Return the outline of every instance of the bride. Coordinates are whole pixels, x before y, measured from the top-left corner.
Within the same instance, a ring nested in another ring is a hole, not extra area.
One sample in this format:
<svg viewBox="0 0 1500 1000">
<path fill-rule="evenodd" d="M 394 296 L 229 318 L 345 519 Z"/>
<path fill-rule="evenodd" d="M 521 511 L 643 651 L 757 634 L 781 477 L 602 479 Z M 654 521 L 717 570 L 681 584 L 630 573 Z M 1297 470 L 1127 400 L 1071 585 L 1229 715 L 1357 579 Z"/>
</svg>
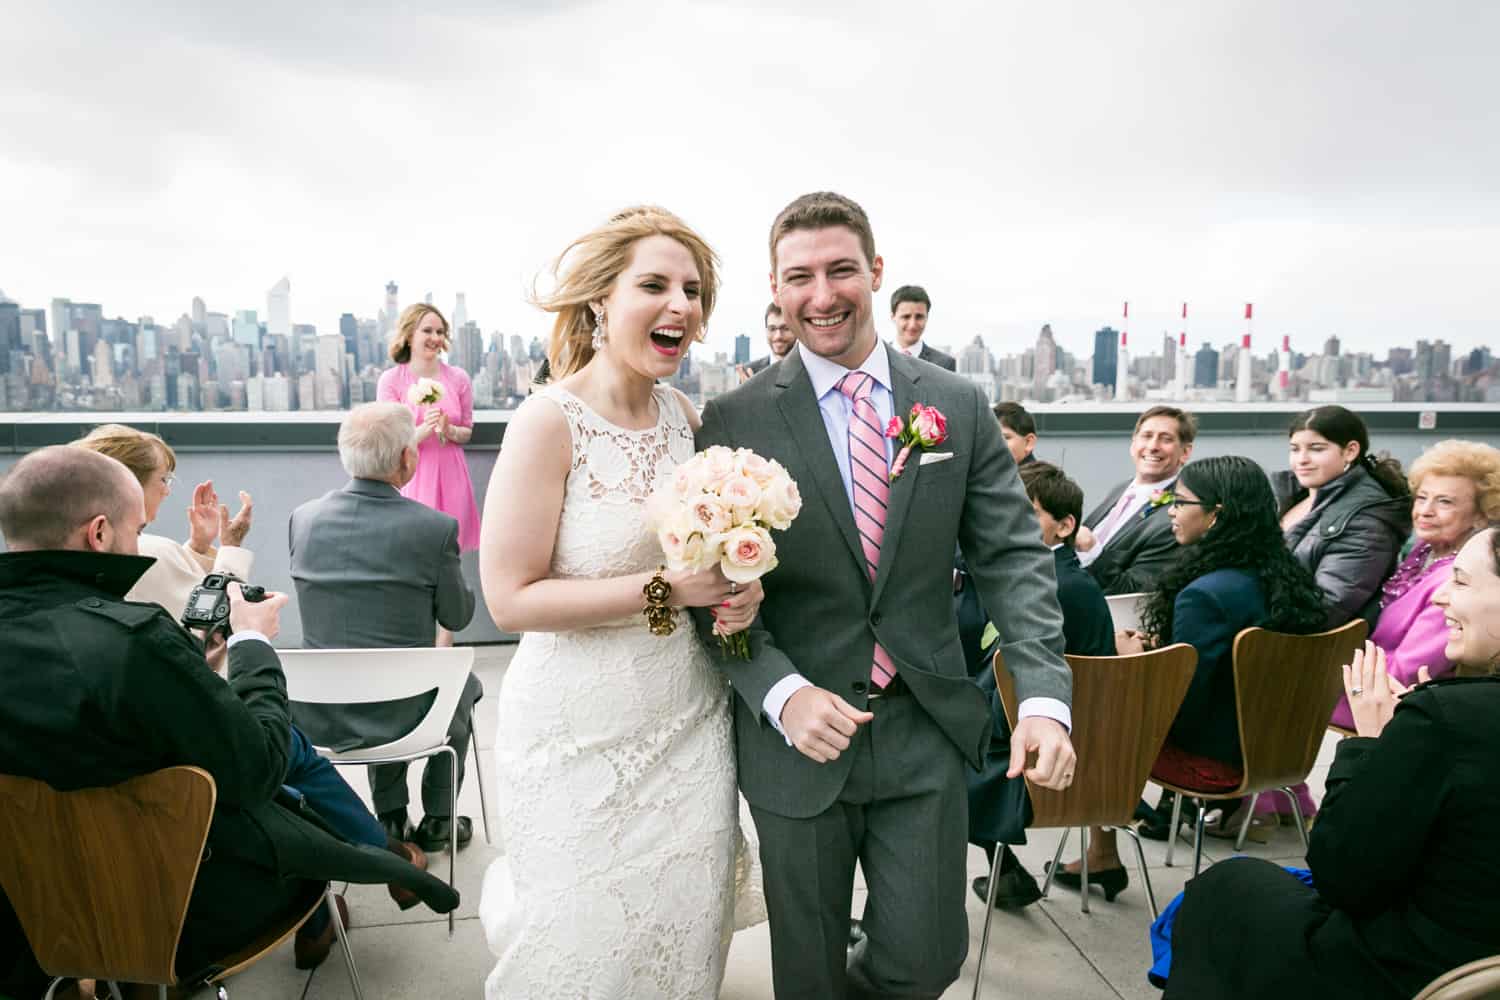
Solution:
<svg viewBox="0 0 1500 1000">
<path fill-rule="evenodd" d="M 557 289 L 538 304 L 557 315 L 548 352 L 553 381 L 515 412 L 490 481 L 482 522 L 481 575 L 487 608 L 500 628 L 525 633 L 502 683 L 496 752 L 500 819 L 506 853 L 486 874 L 479 912 L 498 963 L 487 980 L 486 998 L 705 998 L 717 996 L 732 930 L 764 917 L 763 902 L 751 885 L 751 850 L 741 838 L 727 685 L 684 612 L 670 611 L 674 631 L 648 628 L 646 588 L 668 584 L 667 606 L 712 609 L 720 635 L 747 628 L 761 603 L 760 584 L 735 589 L 718 569 L 688 573 L 659 570 L 663 552 L 645 520 L 645 500 L 675 466 L 693 456 L 697 413 L 684 395 L 666 385 L 712 311 L 717 285 L 715 253 L 677 217 L 655 206 L 628 209 L 573 243 L 557 260 Z"/>
</svg>

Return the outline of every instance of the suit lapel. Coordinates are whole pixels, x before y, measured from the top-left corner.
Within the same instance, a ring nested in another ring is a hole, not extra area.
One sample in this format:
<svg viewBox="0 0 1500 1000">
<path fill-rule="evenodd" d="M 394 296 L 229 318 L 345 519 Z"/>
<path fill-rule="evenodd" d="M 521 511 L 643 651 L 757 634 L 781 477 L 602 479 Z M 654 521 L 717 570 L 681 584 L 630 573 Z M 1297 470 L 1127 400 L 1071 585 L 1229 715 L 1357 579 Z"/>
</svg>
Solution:
<svg viewBox="0 0 1500 1000">
<path fill-rule="evenodd" d="M 893 564 L 905 519 L 909 510 L 920 466 L 921 448 L 914 448 L 902 473 L 891 484 L 890 503 L 887 513 L 879 563 L 872 596 L 872 605 L 878 601 Z M 902 418 L 918 400 L 918 384 L 921 378 L 921 363 L 915 362 L 907 356 L 886 348 L 888 352 L 892 382 L 893 414 Z"/>
<path fill-rule="evenodd" d="M 842 478 L 811 383 L 797 351 L 793 349 L 777 367 L 777 405 L 787 425 L 789 435 L 800 455 L 803 467 L 809 470 L 815 482 L 817 495 L 821 498 L 863 575 L 865 560 Z"/>
<path fill-rule="evenodd" d="M 1085 520 L 1084 525 L 1092 529 L 1097 526 L 1108 515 L 1125 491 L 1131 485 L 1132 479 L 1117 485 L 1108 495 L 1105 500 L 1098 505 Z"/>
</svg>

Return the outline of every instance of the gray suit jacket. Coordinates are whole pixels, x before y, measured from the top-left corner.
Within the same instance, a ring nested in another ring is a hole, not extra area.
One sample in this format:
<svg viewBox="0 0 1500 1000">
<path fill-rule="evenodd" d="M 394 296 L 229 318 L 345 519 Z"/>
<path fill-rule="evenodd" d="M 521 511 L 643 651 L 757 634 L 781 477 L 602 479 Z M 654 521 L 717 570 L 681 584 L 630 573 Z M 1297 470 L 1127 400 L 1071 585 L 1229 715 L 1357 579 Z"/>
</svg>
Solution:
<svg viewBox="0 0 1500 1000">
<path fill-rule="evenodd" d="M 1148 507 L 1132 516 L 1131 521 L 1116 531 L 1087 569 L 1108 595 L 1154 591 L 1160 574 L 1177 556 L 1179 548 L 1171 529 L 1171 520 L 1164 506 Z M 1113 488 L 1102 503 L 1089 514 L 1084 523 L 1092 529 L 1108 515 L 1133 480 L 1127 480 Z"/>
<path fill-rule="evenodd" d="M 955 357 L 944 352 L 931 347 L 924 342 L 919 356 L 920 360 L 934 364 L 951 372 L 956 372 L 956 361 Z"/>
<path fill-rule="evenodd" d="M 952 583 L 954 545 L 961 546 L 982 599 L 1007 641 L 1002 647 L 1022 699 L 1040 695 L 1070 702 L 1072 678 L 1063 658 L 1062 624 L 1052 560 L 988 404 L 971 382 L 882 346 L 890 358 L 896 414 L 918 402 L 935 406 L 947 417 L 948 441 L 930 451 L 953 453 L 949 460 L 922 465 L 918 448 L 892 486 L 880 564 L 873 584 L 867 574 L 853 515 L 806 370 L 796 350 L 764 374 L 706 405 L 697 444 L 745 447 L 782 463 L 799 485 L 805 504 L 789 530 L 776 534 L 779 565 L 764 581 L 765 599 L 750 635 L 752 657 L 747 661 L 715 656 L 734 684 L 739 775 L 742 790 L 752 804 L 787 817 L 813 816 L 832 804 L 847 779 L 853 755 L 819 765 L 790 747 L 761 711 L 765 696 L 774 683 L 795 672 L 861 708 L 866 706 L 874 643 L 878 636 L 917 700 L 972 766 L 978 767 L 991 732 L 990 708 L 967 672 L 953 610 Z M 695 615 L 707 642 L 711 617 Z"/>
<path fill-rule="evenodd" d="M 438 624 L 455 632 L 468 624 L 475 610 L 475 597 L 461 575 L 457 520 L 404 497 L 388 483 L 355 478 L 340 489 L 298 507 L 291 516 L 289 533 L 291 573 L 296 589 L 306 648 L 432 647 Z M 397 702 L 348 709 L 337 717 L 364 745 L 405 732 L 425 714 L 426 705 Z M 314 722 L 300 705 L 295 718 L 313 736 L 325 735 L 334 718 Z M 345 738 L 335 748 L 350 745 Z"/>
</svg>

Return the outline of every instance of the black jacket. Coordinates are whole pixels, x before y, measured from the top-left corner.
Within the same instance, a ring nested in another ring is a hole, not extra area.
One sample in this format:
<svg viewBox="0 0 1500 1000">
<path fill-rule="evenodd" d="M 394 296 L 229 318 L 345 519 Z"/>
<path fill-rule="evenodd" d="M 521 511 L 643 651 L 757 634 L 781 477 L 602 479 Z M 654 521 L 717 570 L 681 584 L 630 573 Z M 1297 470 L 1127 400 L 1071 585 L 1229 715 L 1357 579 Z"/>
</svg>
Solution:
<svg viewBox="0 0 1500 1000">
<path fill-rule="evenodd" d="M 1285 532 L 1286 543 L 1300 563 L 1312 572 L 1325 597 L 1328 613 L 1327 628 L 1336 628 L 1359 616 L 1373 623 L 1378 607 L 1379 590 L 1398 562 L 1400 549 L 1411 530 L 1409 497 L 1391 497 L 1363 467 L 1357 465 L 1319 490 L 1316 502 L 1307 515 Z M 1273 481 L 1283 511 L 1307 496 L 1288 469 L 1274 474 Z"/>
<path fill-rule="evenodd" d="M 440 913 L 457 906 L 457 893 L 388 851 L 348 844 L 331 833 L 314 814 L 296 814 L 278 800 L 289 762 L 289 718 L 284 675 L 274 648 L 255 639 L 237 643 L 229 651 L 228 684 L 206 665 L 201 648 L 160 606 L 121 599 L 153 561 L 145 557 L 66 551 L 0 553 L 0 643 L 7 653 L 0 675 L 0 772 L 38 779 L 60 790 L 105 786 L 172 765 L 202 766 L 216 780 L 217 802 L 198 883 L 224 885 L 214 868 L 245 874 L 238 888 L 248 896 L 273 879 L 340 880 L 374 884 L 395 882 L 414 891 Z M 0 954 L 16 945 L 3 939 L 16 918 L 0 893 Z"/>
<path fill-rule="evenodd" d="M 1113 533 L 1098 556 L 1087 566 L 1087 570 L 1099 583 L 1106 595 L 1148 592 L 1154 589 L 1159 576 L 1177 555 L 1178 545 L 1171 529 L 1171 521 L 1166 505 L 1148 505 Z M 1085 525 L 1092 529 L 1105 519 L 1132 481 L 1128 480 L 1114 487 L 1103 501 L 1085 518 Z"/>
</svg>

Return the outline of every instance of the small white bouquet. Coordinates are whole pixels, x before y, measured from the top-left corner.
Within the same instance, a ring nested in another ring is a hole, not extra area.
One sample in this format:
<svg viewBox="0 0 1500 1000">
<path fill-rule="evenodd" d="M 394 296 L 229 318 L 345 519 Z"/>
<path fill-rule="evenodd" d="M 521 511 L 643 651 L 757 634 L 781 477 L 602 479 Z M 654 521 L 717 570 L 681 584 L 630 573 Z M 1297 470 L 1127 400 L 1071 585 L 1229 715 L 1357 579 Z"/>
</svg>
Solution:
<svg viewBox="0 0 1500 1000">
<path fill-rule="evenodd" d="M 678 467 L 651 498 L 650 513 L 669 569 L 695 571 L 719 566 L 727 579 L 742 584 L 752 582 L 777 567 L 776 546 L 769 532 L 788 528 L 801 510 L 802 500 L 796 483 L 780 463 L 763 458 L 749 449 L 712 446 Z M 722 650 L 743 659 L 749 656 L 749 642 L 744 632 L 719 637 Z"/>
<path fill-rule="evenodd" d="M 409 387 L 406 397 L 408 404 L 421 407 L 437 404 L 443 397 L 445 392 L 444 384 L 438 380 L 427 377 L 421 377 Z M 439 446 L 445 443 L 444 438 L 438 435 Z"/>
</svg>

